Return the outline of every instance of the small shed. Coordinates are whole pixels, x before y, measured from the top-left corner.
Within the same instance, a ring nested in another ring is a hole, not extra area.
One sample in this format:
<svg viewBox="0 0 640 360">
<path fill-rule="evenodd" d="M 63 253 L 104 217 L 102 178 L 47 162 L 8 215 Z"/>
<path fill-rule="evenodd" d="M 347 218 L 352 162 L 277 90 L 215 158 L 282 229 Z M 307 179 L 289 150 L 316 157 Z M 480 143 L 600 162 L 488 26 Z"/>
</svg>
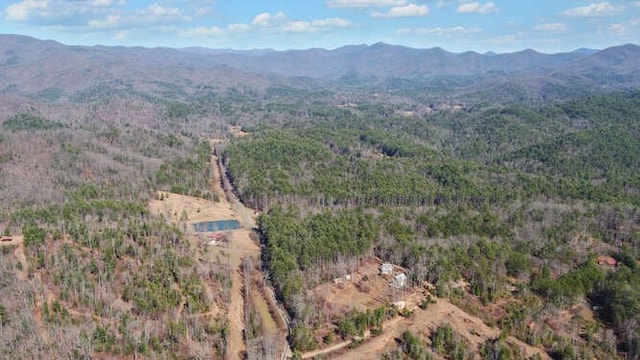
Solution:
<svg viewBox="0 0 640 360">
<path fill-rule="evenodd" d="M 391 283 L 391 285 L 393 288 L 397 288 L 397 289 L 405 287 L 407 282 L 407 278 L 406 274 L 402 273 L 396 275 Z"/>
<path fill-rule="evenodd" d="M 215 240 L 220 241 L 224 239 L 224 234 L 222 233 L 214 233 L 209 236 L 210 240 Z"/>
<path fill-rule="evenodd" d="M 397 309 L 398 310 L 403 310 L 406 306 L 406 302 L 404 301 L 398 301 L 393 303 L 392 302 L 393 307 Z"/>
<path fill-rule="evenodd" d="M 228 241 L 228 240 L 225 234 L 220 232 L 218 233 L 214 233 L 209 236 L 209 240 L 208 244 L 214 246 L 218 246 L 225 245 Z"/>
<path fill-rule="evenodd" d="M 393 273 L 393 264 L 389 263 L 383 263 L 380 268 L 380 273 L 383 275 L 392 275 Z"/>
<path fill-rule="evenodd" d="M 618 261 L 612 257 L 610 256 L 602 255 L 598 257 L 597 260 L 598 265 L 602 265 L 606 266 L 615 267 L 618 265 Z"/>
</svg>

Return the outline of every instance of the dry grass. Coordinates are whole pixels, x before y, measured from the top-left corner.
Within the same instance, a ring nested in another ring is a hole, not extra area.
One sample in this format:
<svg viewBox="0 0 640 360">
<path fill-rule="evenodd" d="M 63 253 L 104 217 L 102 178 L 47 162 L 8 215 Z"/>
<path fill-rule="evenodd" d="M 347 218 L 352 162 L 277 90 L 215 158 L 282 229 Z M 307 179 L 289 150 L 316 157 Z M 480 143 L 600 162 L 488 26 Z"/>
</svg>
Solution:
<svg viewBox="0 0 640 360">
<path fill-rule="evenodd" d="M 343 277 L 338 283 L 334 282 L 329 282 L 318 286 L 308 292 L 308 296 L 323 307 L 325 314 L 339 317 L 344 313 L 354 308 L 361 311 L 369 309 L 374 309 L 386 303 L 396 301 L 398 297 L 404 297 L 404 294 L 392 291 L 389 285 L 393 276 L 383 276 L 379 275 L 379 269 L 380 263 L 377 259 L 371 258 L 363 261 L 358 265 L 358 270 L 351 274 L 351 280 L 347 280 Z"/>
<path fill-rule="evenodd" d="M 488 326 L 483 320 L 466 312 L 447 300 L 434 298 L 436 302 L 423 311 L 417 306 L 429 293 L 430 285 L 426 284 L 422 287 L 409 288 L 404 291 L 392 291 L 390 284 L 392 276 L 379 276 L 379 260 L 369 259 L 360 264 L 357 271 L 353 273 L 351 281 L 330 282 L 321 285 L 310 291 L 309 295 L 319 304 L 323 306 L 322 310 L 337 318 L 353 308 L 360 310 L 372 309 L 393 301 L 405 301 L 407 309 L 413 309 L 414 315 L 410 317 L 397 317 L 383 324 L 383 334 L 366 339 L 363 344 L 353 349 L 349 349 L 345 346 L 332 345 L 328 348 L 335 350 L 329 357 L 337 359 L 359 359 L 376 358 L 387 350 L 397 346 L 397 340 L 406 329 L 421 335 L 424 339 L 428 339 L 431 333 L 441 325 L 448 324 L 452 326 L 453 330 L 465 338 L 470 347 L 477 350 L 486 340 L 499 337 L 500 329 Z M 548 358 L 542 349 L 529 346 L 521 341 L 511 337 L 506 340 L 522 350 L 528 357 L 539 352 L 544 360 Z M 402 270 L 398 267 L 396 273 Z"/>
<path fill-rule="evenodd" d="M 397 344 L 396 339 L 400 337 L 405 330 L 409 330 L 420 335 L 426 339 L 441 325 L 449 324 L 455 332 L 464 337 L 473 349 L 477 350 L 486 340 L 499 337 L 500 329 L 486 325 L 482 320 L 465 312 L 448 301 L 437 298 L 435 303 L 430 305 L 426 310 L 415 308 L 413 316 L 408 318 L 397 317 L 384 324 L 382 334 L 366 341 L 354 349 L 344 350 L 343 354 L 334 354 L 334 359 L 360 359 L 375 358 L 389 349 L 395 348 Z M 522 349 L 527 358 L 535 354 L 540 354 L 543 359 L 550 359 L 542 349 L 532 347 L 510 336 L 507 341 Z"/>
<path fill-rule="evenodd" d="M 279 330 L 277 324 L 272 315 L 270 311 L 269 306 L 265 299 L 260 292 L 253 291 L 251 297 L 254 307 L 257 311 L 260 316 L 264 332 L 268 335 L 277 334 Z"/>
<path fill-rule="evenodd" d="M 191 224 L 203 221 L 218 220 L 235 219 L 236 217 L 229 203 L 223 200 L 219 202 L 214 202 L 207 200 L 190 196 L 164 192 L 158 192 L 157 198 L 149 203 L 149 209 L 154 215 L 163 216 L 167 222 L 171 223 L 180 224 L 185 222 Z M 192 227 L 187 228 L 192 229 Z"/>
</svg>

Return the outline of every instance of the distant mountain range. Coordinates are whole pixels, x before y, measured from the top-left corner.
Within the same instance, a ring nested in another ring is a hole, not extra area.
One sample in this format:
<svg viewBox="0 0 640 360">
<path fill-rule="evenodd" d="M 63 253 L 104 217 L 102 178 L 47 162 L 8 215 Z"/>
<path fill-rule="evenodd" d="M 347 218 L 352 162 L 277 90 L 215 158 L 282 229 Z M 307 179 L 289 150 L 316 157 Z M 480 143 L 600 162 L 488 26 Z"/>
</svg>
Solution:
<svg viewBox="0 0 640 360">
<path fill-rule="evenodd" d="M 264 89 L 275 83 L 285 84 L 305 78 L 315 84 L 331 84 L 354 85 L 361 83 L 395 86 L 398 79 L 410 80 L 411 87 L 419 85 L 428 89 L 451 86 L 471 87 L 478 90 L 511 93 L 513 88 L 526 89 L 525 96 L 553 97 L 559 94 L 640 87 L 640 46 L 630 44 L 612 47 L 603 50 L 581 49 L 566 53 L 544 54 L 529 49 L 513 53 L 503 54 L 466 52 L 452 53 L 440 48 L 418 49 L 380 43 L 369 45 L 349 45 L 332 50 L 318 49 L 279 51 L 269 50 L 241 50 L 196 48 L 171 49 L 163 48 L 88 46 L 67 46 L 51 40 L 45 41 L 18 35 L 0 35 L 0 93 L 21 96 L 49 95 L 53 100 L 67 98 L 80 91 L 103 84 L 118 84 L 142 91 L 147 90 L 158 92 L 171 88 L 177 95 L 186 96 L 199 87 L 227 88 L 241 86 Z"/>
</svg>

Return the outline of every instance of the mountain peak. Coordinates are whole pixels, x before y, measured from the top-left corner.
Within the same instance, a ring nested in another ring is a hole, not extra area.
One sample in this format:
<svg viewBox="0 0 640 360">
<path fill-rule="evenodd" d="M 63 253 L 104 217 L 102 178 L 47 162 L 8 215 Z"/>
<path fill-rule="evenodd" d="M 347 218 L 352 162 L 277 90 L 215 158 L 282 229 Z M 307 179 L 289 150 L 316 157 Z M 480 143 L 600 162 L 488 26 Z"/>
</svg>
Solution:
<svg viewBox="0 0 640 360">
<path fill-rule="evenodd" d="M 383 42 L 376 42 L 369 47 L 374 48 L 379 48 L 390 47 L 392 46 Z"/>
<path fill-rule="evenodd" d="M 63 65 L 70 67 L 99 68 L 103 63 L 119 64 L 124 75 L 136 62 L 146 71 L 159 71 L 164 67 L 180 66 L 184 69 L 212 69 L 224 65 L 245 73 L 276 75 L 288 77 L 306 77 L 325 80 L 339 79 L 352 70 L 362 76 L 376 79 L 445 76 L 473 76 L 497 73 L 516 76 L 544 76 L 552 72 L 563 72 L 587 75 L 608 70 L 614 74 L 630 74 L 639 67 L 640 47 L 633 44 L 626 44 L 593 53 L 588 49 L 579 49 L 571 53 L 546 54 L 530 49 L 504 54 L 468 52 L 454 53 L 439 47 L 420 49 L 378 42 L 372 44 L 348 45 L 331 50 L 314 48 L 313 49 L 280 51 L 265 49 L 248 50 L 214 49 L 199 47 L 189 47 L 180 49 L 160 48 L 110 47 L 106 46 L 90 47 L 81 47 L 84 52 L 80 54 L 77 47 L 20 36 L 0 35 L 0 65 L 35 63 L 42 61 L 54 62 L 66 69 Z M 20 57 L 5 55 L 12 51 L 22 54 Z M 31 87 L 39 89 L 42 84 L 34 82 Z M 21 84 L 25 80 L 17 77 L 14 83 Z"/>
<path fill-rule="evenodd" d="M 583 48 L 579 48 L 572 51 L 572 53 L 578 54 L 582 54 L 589 55 L 595 53 L 599 51 L 598 49 L 587 48 L 581 47 Z"/>
</svg>

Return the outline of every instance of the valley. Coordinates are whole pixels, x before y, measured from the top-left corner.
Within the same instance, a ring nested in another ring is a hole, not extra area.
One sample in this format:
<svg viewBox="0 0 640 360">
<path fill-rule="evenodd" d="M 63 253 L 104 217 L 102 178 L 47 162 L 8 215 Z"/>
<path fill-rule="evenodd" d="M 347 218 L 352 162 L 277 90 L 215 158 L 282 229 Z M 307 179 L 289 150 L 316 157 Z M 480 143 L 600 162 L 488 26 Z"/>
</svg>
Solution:
<svg viewBox="0 0 640 360">
<path fill-rule="evenodd" d="M 637 359 L 640 355 L 640 98 L 639 47 L 633 44 L 545 55 L 531 50 L 503 54 L 453 53 L 438 48 L 414 49 L 381 43 L 324 50 L 207 52 L 184 49 L 72 46 L 13 35 L 0 35 L 0 301 L 0 359 L 44 358 L 149 359 L 497 359 Z"/>
</svg>

